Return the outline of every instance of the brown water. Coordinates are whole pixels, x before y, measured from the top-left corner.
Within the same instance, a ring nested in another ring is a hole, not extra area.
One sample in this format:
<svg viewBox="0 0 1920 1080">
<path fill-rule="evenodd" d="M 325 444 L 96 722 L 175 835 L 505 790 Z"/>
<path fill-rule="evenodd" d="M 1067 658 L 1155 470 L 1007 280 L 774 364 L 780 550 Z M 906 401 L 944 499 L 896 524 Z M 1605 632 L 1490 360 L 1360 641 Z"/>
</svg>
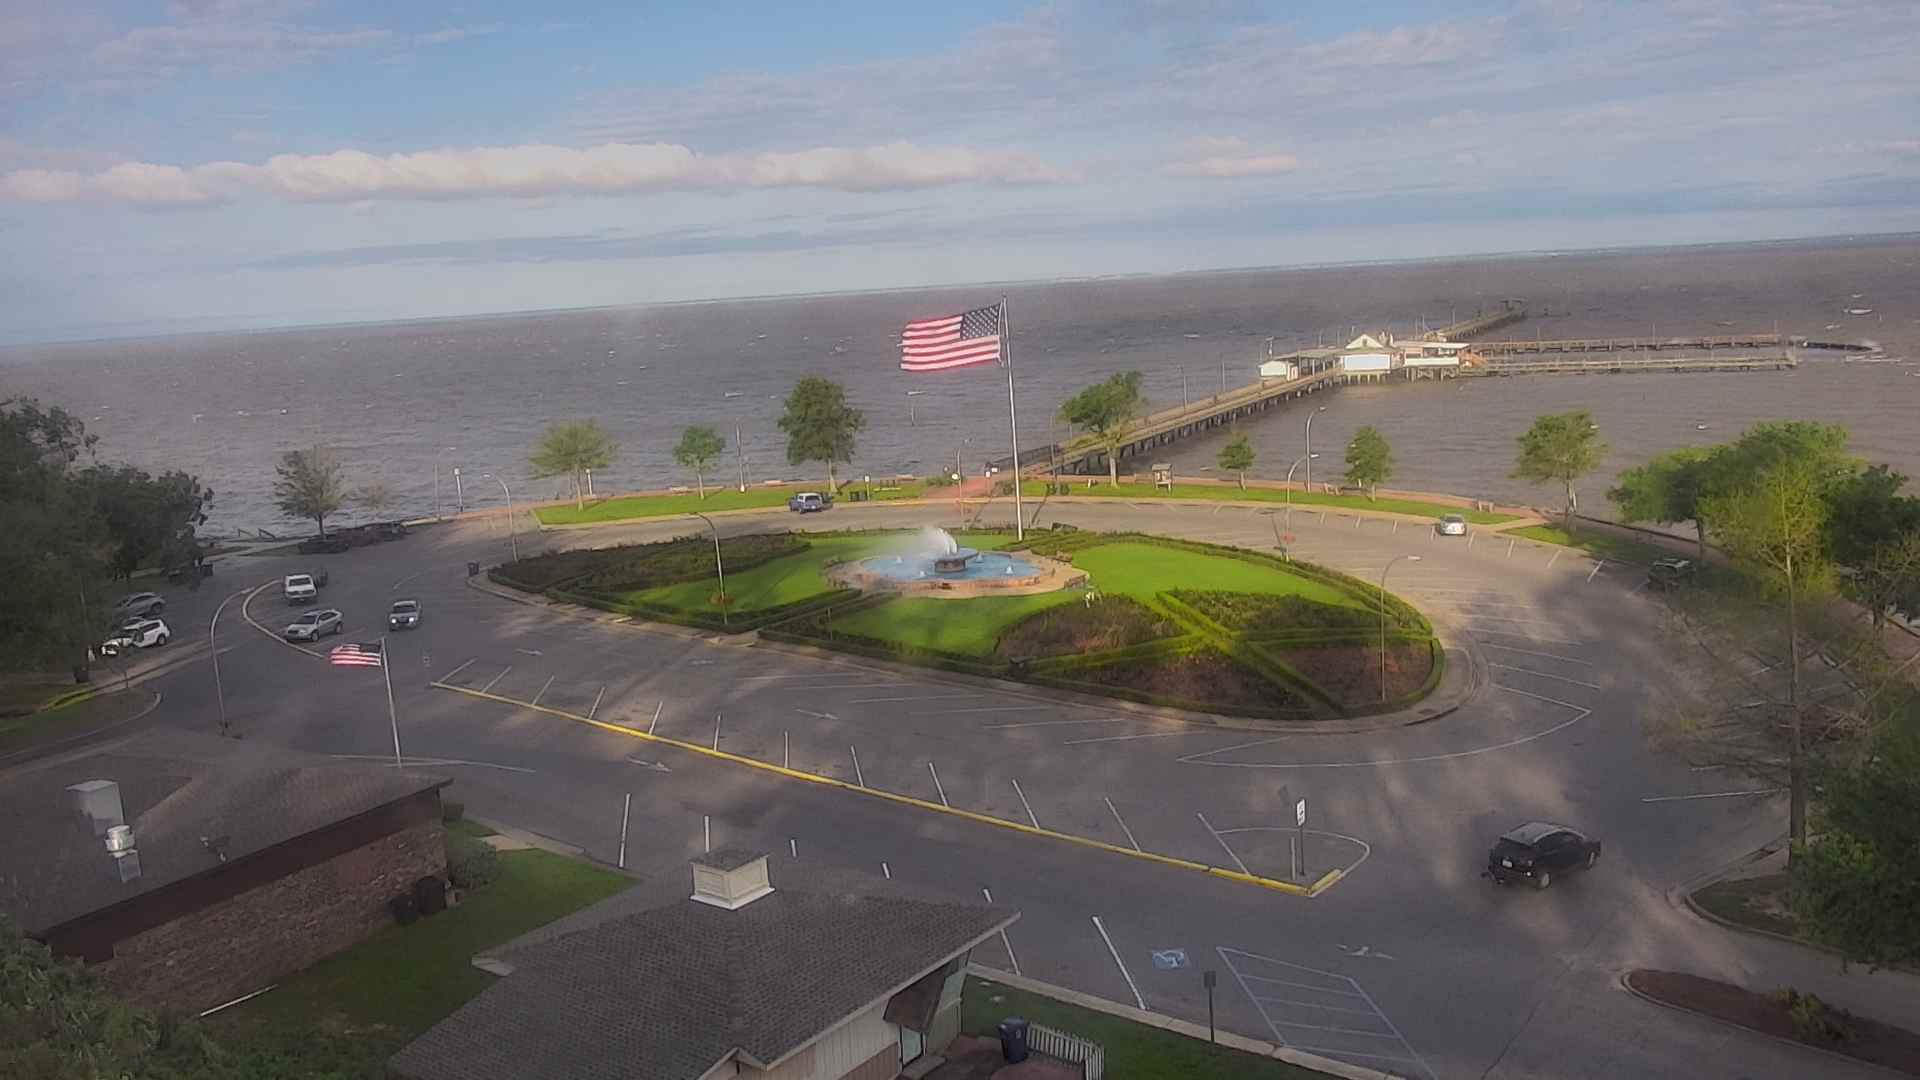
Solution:
<svg viewBox="0 0 1920 1080">
<path fill-rule="evenodd" d="M 690 482 L 669 456 L 680 429 L 693 422 L 742 431 L 751 479 L 799 476 L 775 427 L 781 397 L 802 374 L 836 377 L 867 415 L 852 473 L 932 472 L 961 460 L 970 470 L 1007 451 L 1005 375 L 990 368 L 916 377 L 897 371 L 896 330 L 909 319 L 992 302 L 1002 288 L 980 288 L 544 313 L 231 335 L 23 347 L 0 351 L 0 398 L 24 393 L 69 406 L 101 437 L 103 457 L 196 472 L 219 493 L 213 527 L 284 527 L 269 501 L 273 461 L 280 451 L 317 442 L 335 444 L 361 477 L 382 476 L 414 514 L 453 502 L 452 467 L 464 469 L 468 507 L 498 503 L 503 476 L 519 498 L 553 496 L 556 483 L 526 479 L 526 453 L 550 419 L 596 417 L 620 440 L 620 460 L 595 481 L 602 491 Z M 1113 371 L 1140 369 L 1155 408 L 1212 392 L 1251 381 L 1268 337 L 1283 350 L 1382 326 L 1404 333 L 1519 295 L 1552 314 L 1503 331 L 1518 338 L 1761 330 L 1879 342 L 1891 357 L 1920 357 L 1920 236 L 1010 285 L 1023 444 L 1044 444 L 1061 399 Z M 1381 428 L 1400 463 L 1393 485 L 1549 502 L 1556 493 L 1507 480 L 1515 437 L 1539 412 L 1591 408 L 1614 451 L 1585 491 L 1593 509 L 1612 474 L 1663 449 L 1730 438 L 1755 419 L 1804 418 L 1848 423 L 1860 454 L 1920 475 L 1920 362 L 1872 365 L 1821 359 L 1790 373 L 1522 377 L 1347 388 L 1327 398 L 1313 429 L 1320 477 L 1337 474 L 1343 445 L 1362 423 Z M 1263 476 L 1279 477 L 1301 451 L 1303 415 L 1296 407 L 1249 424 Z M 1168 459 L 1191 474 L 1212 463 L 1218 437 L 1171 447 Z"/>
</svg>

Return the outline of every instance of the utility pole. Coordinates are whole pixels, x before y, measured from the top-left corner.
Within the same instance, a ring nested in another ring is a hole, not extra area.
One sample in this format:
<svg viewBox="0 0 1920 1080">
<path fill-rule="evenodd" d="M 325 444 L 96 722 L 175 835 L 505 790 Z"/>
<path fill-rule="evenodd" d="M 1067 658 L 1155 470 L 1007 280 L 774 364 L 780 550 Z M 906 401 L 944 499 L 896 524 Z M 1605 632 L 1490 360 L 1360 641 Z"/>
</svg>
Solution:
<svg viewBox="0 0 1920 1080">
<path fill-rule="evenodd" d="M 744 493 L 747 487 L 747 480 L 746 465 L 740 427 L 736 424 L 736 449 L 739 473 L 738 488 L 740 492 Z"/>
</svg>

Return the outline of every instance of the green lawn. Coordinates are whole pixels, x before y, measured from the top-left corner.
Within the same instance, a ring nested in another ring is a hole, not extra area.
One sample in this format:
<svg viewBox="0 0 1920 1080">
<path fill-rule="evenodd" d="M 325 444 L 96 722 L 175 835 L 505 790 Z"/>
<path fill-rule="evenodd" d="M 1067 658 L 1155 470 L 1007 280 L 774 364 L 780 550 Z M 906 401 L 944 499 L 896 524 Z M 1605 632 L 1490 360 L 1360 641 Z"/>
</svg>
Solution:
<svg viewBox="0 0 1920 1080">
<path fill-rule="evenodd" d="M 1673 557 L 1682 553 L 1657 545 L 1593 531 L 1578 532 L 1570 536 L 1561 526 L 1537 525 L 1503 531 L 1504 535 L 1515 536 L 1578 549 L 1608 560 L 1645 565 L 1659 558 Z"/>
<path fill-rule="evenodd" d="M 1074 565 L 1089 572 L 1093 586 L 1102 592 L 1146 598 L 1171 589 L 1214 590 L 1301 596 L 1322 603 L 1359 607 L 1361 601 L 1329 585 L 1240 559 L 1179 550 L 1142 543 L 1124 541 L 1097 545 L 1074 553 Z"/>
<path fill-rule="evenodd" d="M 1177 483 L 1164 490 L 1151 484 L 1123 483 L 1116 488 L 1099 479 L 1091 488 L 1085 486 L 1085 478 L 1075 478 L 1070 494 L 1075 497 L 1107 497 L 1129 499 L 1185 499 L 1219 501 L 1248 501 L 1285 503 L 1289 501 L 1286 490 L 1251 487 L 1243 491 L 1235 487 Z M 1436 518 L 1456 512 L 1475 524 L 1498 524 L 1519 519 L 1514 515 L 1490 513 L 1457 506 L 1413 500 L 1385 498 L 1373 500 L 1357 495 L 1333 495 L 1295 491 L 1291 496 L 1292 505 L 1370 510 Z M 1031 497 L 1044 496 L 1045 482 L 1027 481 L 1022 492 Z"/>
<path fill-rule="evenodd" d="M 1036 595 L 1005 597 L 988 596 L 965 599 L 940 599 L 921 597 L 904 597 L 858 611 L 832 624 L 834 630 L 904 643 L 911 646 L 973 656 L 990 655 L 1004 630 L 1030 615 L 1063 603 L 1079 602 L 1079 592 L 1060 591 Z"/>
<path fill-rule="evenodd" d="M 805 551 L 777 559 L 737 574 L 728 574 L 727 591 L 734 599 L 732 611 L 749 612 L 792 603 L 831 589 L 824 575 L 824 565 L 833 558 L 850 559 L 885 550 L 904 542 L 905 534 L 882 535 L 810 537 L 811 546 Z M 716 611 L 709 602 L 716 591 L 715 579 L 710 578 L 627 593 L 617 599 L 672 607 L 692 611 Z M 994 533 L 962 533 L 955 535 L 959 543 L 984 550 L 999 548 L 1013 541 L 1010 535 Z"/>
<path fill-rule="evenodd" d="M 0 751 L 10 750 L 31 744 L 55 740 L 95 730 L 127 719 L 153 702 L 152 696 L 144 691 L 120 692 L 118 678 L 103 669 L 94 669 L 94 679 L 103 692 L 87 699 L 52 709 L 15 716 L 0 717 Z M 84 689 L 69 684 L 61 690 Z"/>
<path fill-rule="evenodd" d="M 628 887 L 630 878 L 538 849 L 500 853 L 498 879 L 469 893 L 461 905 L 407 927 L 391 926 L 281 982 L 276 989 L 215 1016 L 216 1027 L 235 1038 L 298 1043 L 297 1033 L 308 1030 L 351 1035 L 355 1051 L 364 1048 L 369 1069 L 491 984 L 495 978 L 470 966 L 472 956 Z"/>
<path fill-rule="evenodd" d="M 1797 928 L 1794 918 L 1786 906 L 1787 874 L 1781 873 L 1750 878 L 1718 881 L 1692 893 L 1693 901 L 1710 912 L 1736 924 L 1788 936 L 1795 936 Z"/>
<path fill-rule="evenodd" d="M 569 506 L 546 507 L 533 511 L 542 524 L 555 525 L 597 523 L 714 511 L 784 507 L 791 495 L 806 489 L 798 484 L 781 487 L 751 487 L 743 493 L 732 487 L 709 487 L 704 501 L 696 493 L 629 496 L 592 502 L 579 509 Z M 871 493 L 875 502 L 917 498 L 924 494 L 926 486 L 923 480 L 887 487 L 875 483 Z M 857 482 L 842 489 L 840 503 L 849 504 L 855 490 L 865 493 L 868 486 Z"/>
<path fill-rule="evenodd" d="M 1105 1052 L 1106 1075 L 1127 1080 L 1188 1080 L 1200 1077 L 1231 1077 L 1237 1080 L 1310 1080 L 1327 1074 L 1213 1045 L 1203 1041 L 1020 990 L 969 975 L 964 992 L 962 1029 L 971 1034 L 993 1036 L 1000 1021 L 1012 1015 L 1099 1043 Z"/>
</svg>

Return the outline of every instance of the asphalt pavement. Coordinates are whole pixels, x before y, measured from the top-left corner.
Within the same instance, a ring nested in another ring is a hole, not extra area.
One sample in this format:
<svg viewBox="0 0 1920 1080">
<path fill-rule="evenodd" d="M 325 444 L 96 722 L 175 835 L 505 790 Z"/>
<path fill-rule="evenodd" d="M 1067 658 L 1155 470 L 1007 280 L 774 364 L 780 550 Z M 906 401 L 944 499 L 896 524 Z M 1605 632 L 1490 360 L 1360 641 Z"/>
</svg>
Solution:
<svg viewBox="0 0 1920 1080">
<path fill-rule="evenodd" d="M 1044 505 L 1038 519 L 1275 549 L 1374 581 L 1396 555 L 1387 587 L 1417 604 L 1478 657 L 1488 677 L 1474 699 L 1440 721 L 1359 735 L 1225 730 L 966 679 L 735 644 L 512 602 L 470 587 L 465 564 L 506 559 L 505 517 L 419 528 L 407 539 L 333 556 L 228 557 L 198 593 L 165 589 L 176 635 L 201 634 L 221 598 L 300 569 L 330 570 L 319 604 L 345 612 L 346 633 L 304 653 L 272 637 L 293 615 L 274 584 L 227 606 L 217 630 L 227 714 L 247 736 L 350 759 L 392 760 L 394 739 L 379 671 L 326 665 L 327 646 L 387 636 L 399 739 L 408 765 L 448 774 L 469 810 L 619 860 L 624 797 L 632 795 L 624 859 L 637 872 L 677 874 L 706 843 L 753 843 L 786 858 L 821 859 L 1019 907 L 1023 919 L 975 959 L 1122 1002 L 1204 1022 L 1203 970 L 1218 970 L 1220 1027 L 1411 1077 L 1685 1077 L 1868 1076 L 1868 1069 L 1650 1006 L 1617 986 L 1629 966 L 1671 967 L 1771 989 L 1777 973 L 1854 1010 L 1920 1029 L 1920 983 L 1908 976 L 1784 960 L 1773 945 L 1699 921 L 1674 901 L 1677 886 L 1778 836 L 1786 815 L 1776 796 L 1720 797 L 1747 784 L 1649 749 L 1640 718 L 1661 702 L 1670 666 L 1656 602 L 1632 569 L 1489 533 L 1446 539 L 1417 522 L 1319 511 L 1112 502 Z M 1541 892 L 1495 888 L 1478 871 L 1497 834 L 1529 818 L 1563 821 L 1604 840 L 1600 866 Z M 848 506 L 800 519 L 776 513 L 721 519 L 722 532 L 965 524 L 956 508 Z M 211 728 L 218 709 L 209 665 L 193 662 L 155 677 L 165 700 L 154 721 Z M 595 546 L 695 532 L 691 519 L 534 534 L 520 519 L 519 546 Z M 1341 871 L 1312 898 L 1194 870 L 1195 863 L 1303 886 Z M 387 635 L 386 605 L 405 596 L 424 605 L 420 629 Z M 1292 801 L 1308 801 L 1307 827 L 1295 828 Z"/>
</svg>

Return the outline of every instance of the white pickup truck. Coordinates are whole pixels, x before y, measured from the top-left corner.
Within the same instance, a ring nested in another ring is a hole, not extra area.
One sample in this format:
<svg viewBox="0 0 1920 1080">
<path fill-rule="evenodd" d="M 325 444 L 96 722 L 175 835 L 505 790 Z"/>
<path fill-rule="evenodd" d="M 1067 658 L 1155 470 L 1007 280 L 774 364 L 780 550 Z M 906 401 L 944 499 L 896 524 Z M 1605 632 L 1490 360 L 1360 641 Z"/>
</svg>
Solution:
<svg viewBox="0 0 1920 1080">
<path fill-rule="evenodd" d="M 291 604 L 313 603 L 317 598 L 318 588 L 314 575 L 302 573 L 287 575 L 284 580 L 283 591 L 286 601 Z"/>
</svg>

